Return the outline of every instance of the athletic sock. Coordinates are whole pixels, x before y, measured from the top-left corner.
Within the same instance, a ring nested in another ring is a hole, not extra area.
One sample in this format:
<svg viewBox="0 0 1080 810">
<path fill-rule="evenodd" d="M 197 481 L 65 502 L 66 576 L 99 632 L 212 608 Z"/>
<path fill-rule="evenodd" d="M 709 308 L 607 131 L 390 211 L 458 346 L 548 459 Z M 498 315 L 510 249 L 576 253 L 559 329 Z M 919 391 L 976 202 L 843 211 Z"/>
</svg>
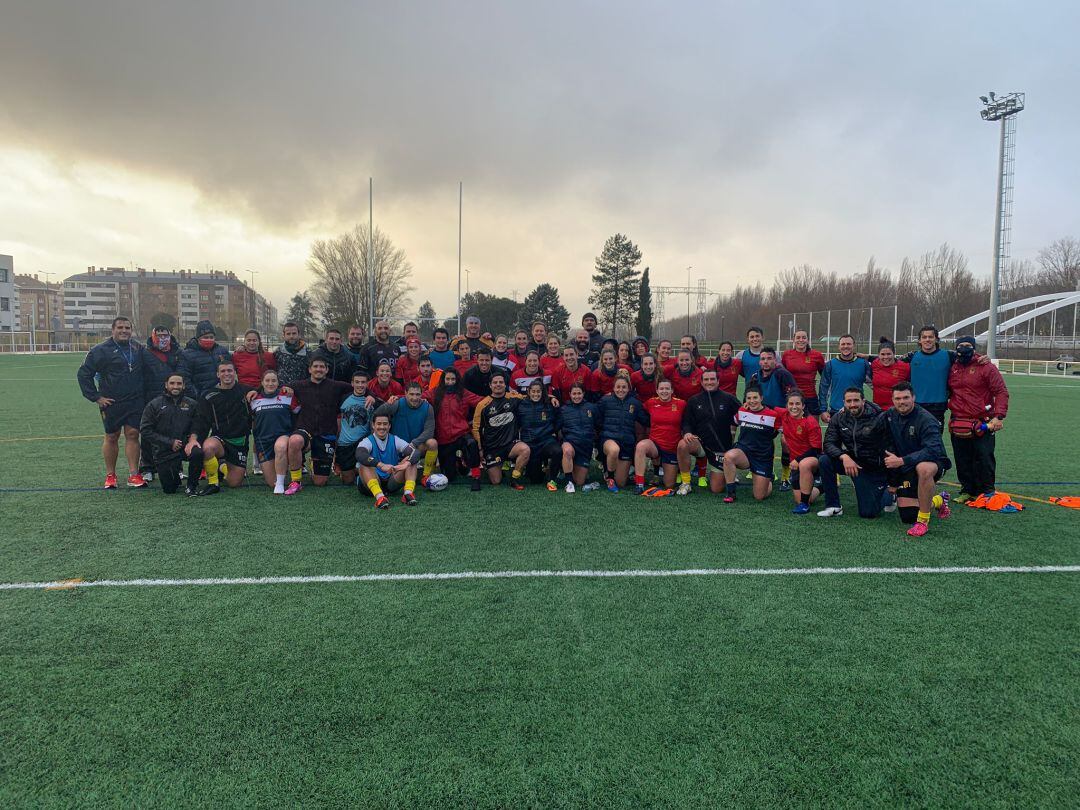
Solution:
<svg viewBox="0 0 1080 810">
<path fill-rule="evenodd" d="M 276 486 L 280 487 L 284 487 L 286 475 L 284 474 L 276 474 Z"/>
<path fill-rule="evenodd" d="M 726 486 L 726 495 L 734 496 L 736 492 L 736 483 L 727 483 Z"/>
<path fill-rule="evenodd" d="M 797 494 L 798 494 L 799 503 L 801 504 L 805 502 L 805 500 L 808 496 L 800 490 Z"/>
<path fill-rule="evenodd" d="M 302 469 L 290 470 L 290 482 L 300 482 L 302 479 L 302 474 L 303 470 Z"/>
<path fill-rule="evenodd" d="M 434 471 L 437 459 L 437 451 L 429 450 L 425 454 L 423 468 L 423 476 L 429 476 Z"/>
<path fill-rule="evenodd" d="M 521 477 L 522 476 L 522 472 L 520 469 L 514 468 L 512 472 L 512 477 L 513 479 L 517 479 Z"/>
<path fill-rule="evenodd" d="M 635 474 L 634 479 L 636 485 L 644 485 L 645 481 L 645 475 Z"/>
<path fill-rule="evenodd" d="M 410 493 L 415 490 L 416 482 L 415 480 L 406 480 L 404 487 L 405 493 Z"/>
<path fill-rule="evenodd" d="M 691 474 L 688 470 L 687 472 L 680 472 L 679 474 L 680 482 L 682 483 L 689 484 L 691 479 Z"/>
<path fill-rule="evenodd" d="M 374 477 L 367 482 L 367 486 L 372 495 L 377 498 L 383 494 L 377 477 Z"/>
<path fill-rule="evenodd" d="M 219 460 L 215 457 L 209 457 L 204 461 L 204 466 L 207 476 L 207 481 L 208 485 L 215 486 L 219 485 Z"/>
<path fill-rule="evenodd" d="M 943 500 L 941 494 L 935 494 L 932 499 L 932 507 L 936 509 L 940 509 L 943 504 Z"/>
<path fill-rule="evenodd" d="M 469 477 L 476 478 L 480 478 L 481 472 L 481 468 L 478 466 L 470 468 Z"/>
<path fill-rule="evenodd" d="M 783 482 L 789 481 L 791 472 L 790 467 L 785 465 L 781 469 L 780 479 Z"/>
<path fill-rule="evenodd" d="M 928 524 L 930 520 L 930 512 L 925 512 L 919 511 L 917 517 L 917 522 L 925 524 Z"/>
<path fill-rule="evenodd" d="M 707 458 L 703 456 L 703 457 L 696 459 L 696 465 L 697 473 L 699 477 L 705 477 L 707 470 Z"/>
</svg>

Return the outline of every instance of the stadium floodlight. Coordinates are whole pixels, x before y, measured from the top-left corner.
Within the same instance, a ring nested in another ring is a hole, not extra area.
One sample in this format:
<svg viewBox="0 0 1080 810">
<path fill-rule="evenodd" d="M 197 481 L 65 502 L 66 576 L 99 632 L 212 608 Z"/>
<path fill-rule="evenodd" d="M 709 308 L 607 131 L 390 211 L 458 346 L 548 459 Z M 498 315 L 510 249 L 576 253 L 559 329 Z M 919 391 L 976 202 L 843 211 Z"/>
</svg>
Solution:
<svg viewBox="0 0 1080 810">
<path fill-rule="evenodd" d="M 984 121 L 1001 123 L 998 169 L 997 198 L 995 218 L 995 248 L 991 279 L 988 334 L 987 339 L 987 355 L 992 359 L 996 359 L 996 338 L 1000 298 L 999 281 L 1001 271 L 1008 259 L 1011 240 L 1011 224 L 1013 193 L 1015 140 L 1015 116 L 1025 108 L 1025 93 L 1009 93 L 999 99 L 992 90 L 987 97 L 979 97 L 985 108 L 979 112 Z"/>
</svg>

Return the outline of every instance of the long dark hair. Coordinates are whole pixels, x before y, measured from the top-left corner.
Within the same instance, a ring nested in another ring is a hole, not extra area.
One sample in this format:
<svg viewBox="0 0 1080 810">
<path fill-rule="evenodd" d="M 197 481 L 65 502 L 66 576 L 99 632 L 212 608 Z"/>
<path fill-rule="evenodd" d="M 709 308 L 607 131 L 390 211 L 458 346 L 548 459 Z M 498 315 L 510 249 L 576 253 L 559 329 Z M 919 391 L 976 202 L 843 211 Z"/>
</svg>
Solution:
<svg viewBox="0 0 1080 810">
<path fill-rule="evenodd" d="M 253 334 L 257 337 L 258 342 L 257 351 L 257 361 L 260 371 L 264 370 L 265 364 L 264 350 L 260 334 L 257 330 L 249 329 L 244 334 L 245 341 L 248 335 Z"/>
<path fill-rule="evenodd" d="M 457 371 L 451 367 L 444 370 L 440 378 L 433 397 L 433 402 L 436 413 L 440 410 L 446 393 L 446 378 L 448 374 L 452 374 L 455 378 L 455 385 L 460 382 L 460 376 Z"/>
</svg>

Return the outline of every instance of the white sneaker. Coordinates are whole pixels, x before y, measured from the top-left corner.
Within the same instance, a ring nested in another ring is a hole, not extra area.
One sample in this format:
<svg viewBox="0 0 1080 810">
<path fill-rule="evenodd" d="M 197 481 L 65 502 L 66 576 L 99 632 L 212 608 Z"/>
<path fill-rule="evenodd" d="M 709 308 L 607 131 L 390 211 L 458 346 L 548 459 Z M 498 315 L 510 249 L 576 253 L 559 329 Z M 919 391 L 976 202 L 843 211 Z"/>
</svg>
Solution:
<svg viewBox="0 0 1080 810">
<path fill-rule="evenodd" d="M 692 489 L 690 483 L 681 483 L 676 492 L 676 495 L 681 496 L 685 496 L 691 493 Z"/>
<path fill-rule="evenodd" d="M 284 494 L 285 489 L 284 485 L 280 484 L 276 484 L 273 491 L 273 494 L 278 495 Z"/>
<path fill-rule="evenodd" d="M 897 509 L 897 505 L 895 500 L 883 508 L 883 512 L 888 513 L 894 513 Z"/>
<path fill-rule="evenodd" d="M 142 474 L 144 480 L 148 483 L 152 482 L 154 479 L 154 473 L 151 471 L 147 471 Z"/>
<path fill-rule="evenodd" d="M 817 512 L 817 516 L 826 518 L 838 516 L 842 516 L 843 512 L 843 507 L 828 507 Z"/>
<path fill-rule="evenodd" d="M 568 494 L 572 494 L 576 492 L 575 484 L 571 481 L 568 481 L 565 487 L 565 492 Z"/>
</svg>

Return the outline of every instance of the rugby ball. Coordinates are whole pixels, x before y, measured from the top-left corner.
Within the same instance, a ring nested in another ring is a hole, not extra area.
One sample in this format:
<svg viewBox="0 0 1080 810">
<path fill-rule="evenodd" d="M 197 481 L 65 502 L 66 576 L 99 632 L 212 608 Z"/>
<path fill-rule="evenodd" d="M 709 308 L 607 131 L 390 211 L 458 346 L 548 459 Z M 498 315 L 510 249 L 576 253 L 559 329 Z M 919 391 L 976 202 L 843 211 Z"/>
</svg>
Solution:
<svg viewBox="0 0 1080 810">
<path fill-rule="evenodd" d="M 432 491 L 440 491 L 446 489 L 448 485 L 448 480 L 445 475 L 438 473 L 434 473 L 429 476 L 427 484 L 427 488 Z"/>
</svg>

